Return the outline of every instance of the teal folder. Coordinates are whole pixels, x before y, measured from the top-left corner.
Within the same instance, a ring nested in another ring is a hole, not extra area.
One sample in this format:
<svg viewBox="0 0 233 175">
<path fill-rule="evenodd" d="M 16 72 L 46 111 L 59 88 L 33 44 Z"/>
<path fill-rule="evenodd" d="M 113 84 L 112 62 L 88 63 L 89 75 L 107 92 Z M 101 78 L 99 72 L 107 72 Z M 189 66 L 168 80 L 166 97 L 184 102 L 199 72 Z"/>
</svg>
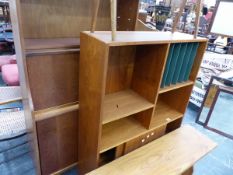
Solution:
<svg viewBox="0 0 233 175">
<path fill-rule="evenodd" d="M 171 60 L 173 53 L 174 48 L 174 44 L 171 44 L 169 52 L 167 59 L 165 68 L 162 81 L 161 86 L 162 89 L 165 85 L 166 79 L 167 78 L 168 72 L 170 66 Z"/>
<path fill-rule="evenodd" d="M 184 81 L 187 81 L 189 78 L 189 74 L 190 76 L 191 71 L 195 58 L 199 44 L 200 43 L 194 43 L 193 46 L 190 57 L 188 64 L 188 66 L 186 70 L 185 75 Z"/>
<path fill-rule="evenodd" d="M 170 66 L 169 68 L 167 77 L 165 82 L 165 86 L 169 86 L 171 83 L 173 76 L 173 75 L 175 71 L 176 64 L 179 54 L 181 46 L 180 42 L 179 44 L 175 44 L 172 57 L 171 60 Z"/>
<path fill-rule="evenodd" d="M 182 65 L 186 51 L 187 47 L 187 43 L 183 43 L 182 45 L 181 43 L 181 47 L 179 55 L 177 61 L 175 71 L 173 75 L 172 82 L 172 84 L 176 84 L 178 81 L 178 80 L 180 73 Z"/>
<path fill-rule="evenodd" d="M 188 43 L 187 46 L 186 52 L 184 56 L 183 62 L 181 68 L 180 74 L 179 75 L 178 82 L 183 82 L 184 80 L 185 74 L 188 64 L 191 53 L 193 47 L 193 43 Z"/>
</svg>

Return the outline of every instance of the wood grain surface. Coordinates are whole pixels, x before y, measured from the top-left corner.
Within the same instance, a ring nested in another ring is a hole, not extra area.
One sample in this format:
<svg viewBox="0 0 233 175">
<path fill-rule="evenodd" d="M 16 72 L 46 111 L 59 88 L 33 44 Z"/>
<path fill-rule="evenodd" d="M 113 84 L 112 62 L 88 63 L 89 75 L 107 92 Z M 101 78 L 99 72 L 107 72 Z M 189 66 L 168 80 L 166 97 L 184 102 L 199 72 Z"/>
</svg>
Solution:
<svg viewBox="0 0 233 175">
<path fill-rule="evenodd" d="M 24 38 L 58 38 L 75 37 L 79 37 L 81 31 L 90 30 L 91 22 L 95 6 L 92 0 L 80 0 L 76 1 L 70 0 L 22 0 L 21 2 L 23 26 Z M 100 0 L 99 10 L 96 27 L 96 30 L 110 30 L 110 4 L 109 0 Z"/>
<path fill-rule="evenodd" d="M 35 110 L 39 110 L 61 105 L 68 103 L 74 102 L 78 101 L 78 95 L 79 73 L 79 53 L 69 53 L 67 54 L 60 54 L 42 55 L 30 57 L 31 58 L 27 57 L 27 62 L 29 81 L 34 107 Z"/>
<path fill-rule="evenodd" d="M 45 120 L 40 121 L 36 123 L 38 138 L 39 148 L 41 167 L 42 174 L 45 175 L 50 174 L 56 171 L 64 168 L 78 161 L 78 112 L 77 111 L 59 115 L 56 117 Z"/>
<path fill-rule="evenodd" d="M 180 128 L 138 149 L 116 160 L 87 174 L 88 175 L 120 175 L 133 175 L 137 174 L 154 175 L 180 175 L 193 166 L 193 164 L 217 146 L 215 143 L 206 137 L 190 126 L 184 126 Z"/>
</svg>

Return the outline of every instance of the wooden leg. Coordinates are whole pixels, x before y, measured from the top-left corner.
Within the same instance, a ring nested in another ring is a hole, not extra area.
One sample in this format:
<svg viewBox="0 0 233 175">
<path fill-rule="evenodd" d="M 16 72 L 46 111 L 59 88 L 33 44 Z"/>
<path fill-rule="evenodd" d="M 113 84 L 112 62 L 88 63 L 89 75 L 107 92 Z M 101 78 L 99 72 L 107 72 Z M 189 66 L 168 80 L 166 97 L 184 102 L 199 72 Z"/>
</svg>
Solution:
<svg viewBox="0 0 233 175">
<path fill-rule="evenodd" d="M 192 175 L 193 173 L 193 167 L 190 168 L 180 175 Z"/>
</svg>

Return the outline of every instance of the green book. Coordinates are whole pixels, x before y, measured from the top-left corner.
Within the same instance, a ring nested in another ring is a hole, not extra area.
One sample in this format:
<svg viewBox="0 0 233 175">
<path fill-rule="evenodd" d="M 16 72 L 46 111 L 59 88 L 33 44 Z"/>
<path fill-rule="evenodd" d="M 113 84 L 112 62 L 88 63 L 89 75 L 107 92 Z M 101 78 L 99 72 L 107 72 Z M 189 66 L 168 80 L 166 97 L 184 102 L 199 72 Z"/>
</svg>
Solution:
<svg viewBox="0 0 233 175">
<path fill-rule="evenodd" d="M 190 56 L 190 57 L 187 68 L 185 74 L 184 81 L 187 81 L 189 78 L 189 74 L 190 76 L 191 71 L 195 58 L 199 44 L 200 43 L 194 43 L 193 46 Z"/>
<path fill-rule="evenodd" d="M 171 61 L 169 68 L 167 77 L 165 82 L 165 86 L 169 86 L 171 83 L 173 76 L 173 75 L 175 71 L 176 63 L 180 52 L 181 44 L 179 43 L 177 44 L 175 44 L 172 56 Z"/>
<path fill-rule="evenodd" d="M 168 74 L 169 66 L 170 68 L 171 59 L 173 54 L 174 46 L 176 44 L 171 44 L 169 52 L 167 59 L 165 68 L 162 81 L 161 86 L 162 89 L 165 85 L 166 79 Z"/>
<path fill-rule="evenodd" d="M 189 43 L 188 42 L 186 51 L 181 68 L 180 74 L 179 75 L 178 82 L 183 82 L 184 80 L 185 74 L 188 64 L 192 49 L 193 45 L 193 43 Z"/>
<path fill-rule="evenodd" d="M 178 80 L 180 73 L 182 65 L 186 51 L 187 47 L 187 43 L 183 43 L 182 45 L 181 43 L 181 47 L 180 51 L 176 64 L 175 71 L 173 75 L 172 82 L 172 84 L 176 84 L 178 81 Z"/>
</svg>

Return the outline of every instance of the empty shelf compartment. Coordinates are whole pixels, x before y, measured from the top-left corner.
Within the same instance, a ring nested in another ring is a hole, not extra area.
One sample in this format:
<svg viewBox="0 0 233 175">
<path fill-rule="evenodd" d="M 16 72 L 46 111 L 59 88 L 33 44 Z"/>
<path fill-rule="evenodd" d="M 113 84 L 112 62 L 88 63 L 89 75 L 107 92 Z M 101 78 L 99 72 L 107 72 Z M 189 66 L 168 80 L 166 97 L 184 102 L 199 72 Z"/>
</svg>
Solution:
<svg viewBox="0 0 233 175">
<path fill-rule="evenodd" d="M 122 91 L 114 93 L 109 94 L 105 96 L 104 100 L 103 119 L 102 124 L 104 124 L 123 118 L 131 115 L 148 109 L 153 108 L 154 104 L 151 103 L 133 91 L 131 90 L 124 90 L 126 91 Z"/>
</svg>

